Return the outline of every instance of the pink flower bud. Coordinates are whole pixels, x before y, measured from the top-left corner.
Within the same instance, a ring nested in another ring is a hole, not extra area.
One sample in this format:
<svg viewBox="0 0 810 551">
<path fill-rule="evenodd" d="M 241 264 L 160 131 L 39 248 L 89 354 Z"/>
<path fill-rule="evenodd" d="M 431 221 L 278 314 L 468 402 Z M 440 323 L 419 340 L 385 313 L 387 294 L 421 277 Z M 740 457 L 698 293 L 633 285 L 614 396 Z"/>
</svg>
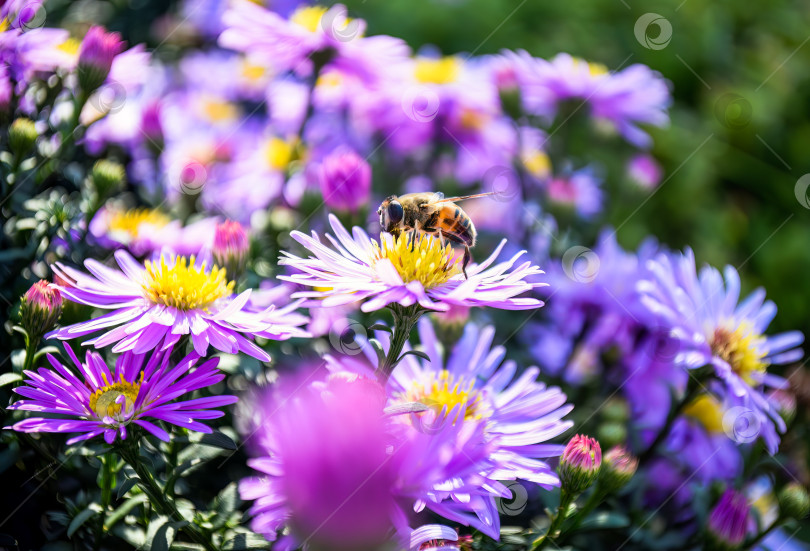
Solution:
<svg viewBox="0 0 810 551">
<path fill-rule="evenodd" d="M 729 488 L 723 495 L 710 514 L 707 527 L 710 539 L 716 548 L 723 549 L 736 549 L 742 544 L 746 537 L 749 519 L 750 507 L 744 495 Z"/>
<path fill-rule="evenodd" d="M 249 249 L 249 238 L 244 228 L 239 222 L 228 220 L 216 226 L 214 243 L 212 252 L 217 265 L 225 268 L 229 279 L 234 280 L 241 276 L 246 266 Z"/>
<path fill-rule="evenodd" d="M 602 461 L 602 454 L 600 445 L 595 439 L 582 435 L 575 435 L 567 445 L 561 458 L 559 472 L 563 490 L 576 495 L 591 486 L 598 476 Z"/>
<path fill-rule="evenodd" d="M 22 323 L 30 338 L 39 338 L 55 326 L 62 312 L 62 297 L 60 291 L 44 280 L 40 280 L 29 289 L 22 298 L 20 312 Z"/>
<path fill-rule="evenodd" d="M 78 61 L 79 81 L 81 88 L 88 95 L 103 84 L 109 74 L 113 60 L 123 49 L 124 44 L 121 40 L 118 33 L 107 32 L 103 27 L 93 26 L 88 31 L 81 44 Z"/>
</svg>

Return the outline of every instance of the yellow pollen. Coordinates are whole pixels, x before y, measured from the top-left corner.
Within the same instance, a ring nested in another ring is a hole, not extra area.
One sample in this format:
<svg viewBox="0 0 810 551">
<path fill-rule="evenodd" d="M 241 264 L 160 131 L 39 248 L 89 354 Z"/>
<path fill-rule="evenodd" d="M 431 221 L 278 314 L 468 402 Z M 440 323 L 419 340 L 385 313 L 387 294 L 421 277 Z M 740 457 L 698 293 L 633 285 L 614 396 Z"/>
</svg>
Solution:
<svg viewBox="0 0 810 551">
<path fill-rule="evenodd" d="M 461 127 L 467 130 L 479 130 L 483 128 L 488 119 L 487 115 L 478 111 L 466 108 L 461 110 L 460 120 Z"/>
<path fill-rule="evenodd" d="M 207 272 L 205 263 L 200 267 L 195 266 L 195 256 L 188 257 L 178 256 L 173 266 L 168 266 L 164 257 L 158 262 L 145 261 L 146 271 L 145 278 L 142 284 L 146 298 L 157 304 L 161 304 L 182 310 L 205 309 L 217 300 L 232 295 L 234 288 L 234 283 L 227 280 L 225 269 L 214 266 Z"/>
<path fill-rule="evenodd" d="M 683 413 L 701 424 L 709 433 L 723 433 L 723 412 L 722 407 L 718 400 L 709 394 L 702 394 L 697 397 L 685 407 Z"/>
<path fill-rule="evenodd" d="M 548 156 L 545 152 L 539 150 L 522 157 L 523 164 L 529 173 L 538 178 L 545 178 L 550 174 L 551 168 L 551 162 Z"/>
<path fill-rule="evenodd" d="M 267 73 L 267 69 L 259 65 L 254 64 L 244 59 L 241 64 L 241 72 L 242 76 L 249 80 L 254 81 L 258 80 L 264 77 Z"/>
<path fill-rule="evenodd" d="M 290 163 L 295 160 L 296 150 L 296 140 L 288 142 L 275 137 L 267 141 L 265 148 L 265 158 L 268 164 L 272 169 L 281 171 L 286 170 Z"/>
<path fill-rule="evenodd" d="M 441 285 L 460 272 L 459 259 L 454 259 L 453 250 L 449 243 L 442 246 L 439 239 L 427 234 L 421 234 L 416 237 L 415 243 L 411 243 L 410 234 L 402 233 L 397 236 L 381 236 L 381 246 L 374 245 L 377 260 L 389 259 L 404 282 L 419 281 L 426 290 Z"/>
<path fill-rule="evenodd" d="M 431 408 L 434 412 L 439 413 L 444 409 L 448 413 L 455 408 L 463 407 L 463 419 L 468 420 L 474 420 L 481 419 L 485 414 L 481 401 L 480 395 L 474 388 L 475 380 L 468 382 L 462 377 L 456 379 L 448 370 L 443 370 L 438 375 L 431 372 L 427 381 L 414 381 L 410 389 L 400 395 L 400 399 L 404 402 L 420 402 Z"/>
<path fill-rule="evenodd" d="M 9 20 L 7 18 L 3 18 L 0 22 L 0 33 L 4 32 L 8 30 L 10 26 Z"/>
<path fill-rule="evenodd" d="M 109 220 L 108 227 L 110 232 L 119 232 L 128 234 L 132 238 L 138 237 L 140 226 L 146 224 L 158 227 L 162 227 L 166 225 L 170 222 L 170 218 L 161 212 L 153 209 L 138 208 L 140 209 L 116 210 L 112 212 Z"/>
<path fill-rule="evenodd" d="M 344 80 L 343 76 L 340 72 L 336 71 L 331 71 L 320 75 L 317 81 L 317 87 L 325 87 L 336 88 L 343 84 Z"/>
<path fill-rule="evenodd" d="M 91 396 L 89 400 L 89 407 L 99 418 L 110 417 L 114 417 L 122 412 L 122 405 L 116 402 L 120 396 L 125 396 L 124 411 L 131 409 L 137 399 L 139 388 L 143 378 L 143 373 L 141 373 L 140 381 L 131 383 L 124 380 L 122 373 L 117 382 L 109 383 L 104 375 L 105 386 L 95 391 Z"/>
<path fill-rule="evenodd" d="M 317 6 L 306 6 L 298 8 L 291 16 L 289 20 L 312 32 L 316 32 L 323 16 L 327 11 L 327 7 L 315 5 Z"/>
<path fill-rule="evenodd" d="M 609 74 L 609 70 L 604 64 L 592 62 L 589 62 L 579 58 L 574 58 L 574 64 L 578 67 L 582 65 L 586 65 L 588 69 L 590 75 L 593 77 L 603 76 L 604 75 Z"/>
<path fill-rule="evenodd" d="M 234 120 L 239 116 L 238 108 L 232 104 L 226 101 L 218 99 L 210 99 L 204 100 L 202 108 L 204 115 L 212 122 L 221 122 Z"/>
<path fill-rule="evenodd" d="M 758 380 L 752 375 L 756 373 L 765 373 L 768 365 L 763 359 L 766 353 L 760 351 L 765 339 L 760 335 L 753 333 L 748 324 L 743 323 L 732 330 L 722 327 L 716 328 L 709 337 L 709 343 L 713 352 L 728 363 L 734 372 L 748 384 L 753 386 L 758 384 Z"/>
<path fill-rule="evenodd" d="M 66 40 L 57 46 L 57 49 L 61 51 L 70 55 L 78 55 L 79 50 L 81 42 L 76 39 L 71 37 Z"/>
<path fill-rule="evenodd" d="M 416 61 L 414 72 L 414 76 L 418 82 L 429 84 L 446 84 L 455 82 L 458 80 L 461 70 L 462 62 L 458 57 L 448 56 L 439 59 L 427 58 L 421 58 Z"/>
</svg>

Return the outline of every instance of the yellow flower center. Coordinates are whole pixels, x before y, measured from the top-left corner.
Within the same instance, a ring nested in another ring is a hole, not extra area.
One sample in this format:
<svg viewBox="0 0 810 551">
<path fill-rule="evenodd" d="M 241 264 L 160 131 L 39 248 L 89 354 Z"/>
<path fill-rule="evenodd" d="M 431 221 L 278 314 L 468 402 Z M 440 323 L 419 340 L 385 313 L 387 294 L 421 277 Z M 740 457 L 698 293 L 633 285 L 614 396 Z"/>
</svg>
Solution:
<svg viewBox="0 0 810 551">
<path fill-rule="evenodd" d="M 195 266 L 195 255 L 189 258 L 178 256 L 173 266 L 168 266 L 164 257 L 158 262 L 146 261 L 146 272 L 143 287 L 146 298 L 157 304 L 162 304 L 182 310 L 205 309 L 217 300 L 232 295 L 234 288 L 234 283 L 227 280 L 225 269 L 214 266 L 207 272 L 205 263 L 200 267 Z"/>
<path fill-rule="evenodd" d="M 204 100 L 202 107 L 203 114 L 210 122 L 221 122 L 235 120 L 239 114 L 238 108 L 231 103 L 220 99 L 209 98 L 209 99 Z"/>
<path fill-rule="evenodd" d="M 342 85 L 345 79 L 343 75 L 338 71 L 330 71 L 320 75 L 317 81 L 317 87 L 323 87 L 336 88 Z"/>
<path fill-rule="evenodd" d="M 488 120 L 489 117 L 484 113 L 471 109 L 466 108 L 461 110 L 460 119 L 460 123 L 462 128 L 473 131 L 482 129 Z"/>
<path fill-rule="evenodd" d="M 297 144 L 295 140 L 287 141 L 274 137 L 267 141 L 265 148 L 265 158 L 268 164 L 272 169 L 281 171 L 286 170 L 289 165 L 296 157 L 296 150 Z"/>
<path fill-rule="evenodd" d="M 247 60 L 243 60 L 241 64 L 241 73 L 243 77 L 247 79 L 252 81 L 256 81 L 264 77 L 267 73 L 267 68 L 252 63 Z"/>
<path fill-rule="evenodd" d="M 697 397 L 684 408 L 684 415 L 690 417 L 701 424 L 710 433 L 723 433 L 723 412 L 722 407 L 718 400 L 709 394 L 702 394 Z"/>
<path fill-rule="evenodd" d="M 153 209 L 138 208 L 140 209 L 118 210 L 114 211 L 111 215 L 108 223 L 108 227 L 110 232 L 126 234 L 132 238 L 138 237 L 140 227 L 144 224 L 147 224 L 158 227 L 162 227 L 166 225 L 170 222 L 170 218 L 161 212 Z"/>
<path fill-rule="evenodd" d="M 427 380 L 413 382 L 411 388 L 397 397 L 404 402 L 419 402 L 427 406 L 437 413 L 445 409 L 448 413 L 455 408 L 461 407 L 463 411 L 463 419 L 468 420 L 475 420 L 483 418 L 486 413 L 482 403 L 480 393 L 474 389 L 475 380 L 469 382 L 462 377 L 456 378 L 446 370 L 442 370 L 438 375 L 434 372 L 429 374 Z"/>
<path fill-rule="evenodd" d="M 80 45 L 80 41 L 76 39 L 71 37 L 66 40 L 62 43 L 57 46 L 57 49 L 72 56 L 77 55 L 79 51 Z"/>
<path fill-rule="evenodd" d="M 429 84 L 445 84 L 452 83 L 457 81 L 461 72 L 462 62 L 459 58 L 452 56 L 448 56 L 439 59 L 427 58 L 419 58 L 416 63 L 414 70 L 414 76 L 418 82 Z"/>
<path fill-rule="evenodd" d="M 765 373 L 768 363 L 762 360 L 766 354 L 760 350 L 765 340 L 761 335 L 756 334 L 751 331 L 748 324 L 744 323 L 732 330 L 722 327 L 716 328 L 709 337 L 709 343 L 714 354 L 726 361 L 735 373 L 741 377 L 746 383 L 753 386 L 759 383 L 753 374 L 758 373 Z"/>
<path fill-rule="evenodd" d="M 523 156 L 522 159 L 524 166 L 529 173 L 538 178 L 545 178 L 550 174 L 551 168 L 551 162 L 548 156 L 545 152 L 539 150 Z"/>
<path fill-rule="evenodd" d="M 7 18 L 3 18 L 0 22 L 0 33 L 7 31 L 10 27 L 10 24 L 8 19 Z"/>
<path fill-rule="evenodd" d="M 375 253 L 378 260 L 389 259 L 404 282 L 419 281 L 426 290 L 441 285 L 460 272 L 459 260 L 454 258 L 452 247 L 447 243 L 443 246 L 438 238 L 425 234 L 421 234 L 416 237 L 415 242 L 411 242 L 410 233 L 402 233 L 397 236 L 381 235 L 381 247 L 374 243 Z"/>
<path fill-rule="evenodd" d="M 91 396 L 89 400 L 89 408 L 100 418 L 109 417 L 113 417 L 121 413 L 122 409 L 126 411 L 130 410 L 133 406 L 138 396 L 139 388 L 143 378 L 143 373 L 141 373 L 141 380 L 137 382 L 132 383 L 125 381 L 122 373 L 118 381 L 111 383 L 107 382 L 107 377 L 103 374 L 105 386 L 95 391 Z M 121 396 L 125 397 L 123 406 L 117 402 Z"/>
<path fill-rule="evenodd" d="M 311 32 L 316 32 L 323 16 L 327 11 L 327 7 L 315 5 L 317 6 L 304 6 L 297 9 L 290 18 L 290 20 Z"/>
<path fill-rule="evenodd" d="M 579 67 L 583 64 L 587 66 L 589 72 L 592 77 L 596 77 L 605 75 L 609 73 L 608 68 L 604 64 L 585 61 L 584 59 L 575 58 L 574 61 L 575 66 Z"/>
</svg>

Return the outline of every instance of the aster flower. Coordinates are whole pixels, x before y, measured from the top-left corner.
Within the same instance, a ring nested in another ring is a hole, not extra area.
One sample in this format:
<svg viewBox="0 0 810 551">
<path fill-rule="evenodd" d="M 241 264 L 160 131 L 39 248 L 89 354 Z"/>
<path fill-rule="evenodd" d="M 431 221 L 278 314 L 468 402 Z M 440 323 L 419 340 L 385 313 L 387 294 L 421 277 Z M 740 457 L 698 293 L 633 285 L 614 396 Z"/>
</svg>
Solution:
<svg viewBox="0 0 810 551">
<path fill-rule="evenodd" d="M 563 446 L 546 442 L 568 430 L 573 423 L 562 418 L 574 408 L 565 404 L 566 396 L 557 388 L 535 381 L 540 370 L 530 367 L 515 379 L 516 363 L 511 361 L 503 362 L 506 350 L 501 346 L 493 346 L 494 327 L 479 328 L 473 324 L 467 324 L 462 337 L 444 360 L 440 351 L 440 344 L 428 318 L 421 318 L 418 327 L 421 347 L 430 359 L 424 360 L 412 355 L 405 356 L 392 373 L 386 387 L 389 408 L 417 402 L 427 405 L 429 410 L 403 418 L 419 430 L 429 433 L 462 419 L 464 423 L 483 423 L 485 439 L 490 450 L 488 458 L 491 467 L 482 464 L 476 475 L 483 480 L 488 493 L 471 500 L 462 488 L 456 488 L 462 481 L 444 481 L 425 500 L 424 506 L 441 515 L 466 525 L 471 525 L 494 538 L 500 535 L 496 499 L 510 497 L 510 491 L 499 481 L 520 479 L 535 483 L 546 489 L 559 485 L 559 479 L 544 459 L 560 456 Z M 327 355 L 327 367 L 334 372 L 349 371 L 369 378 L 376 377 L 369 365 L 375 360 L 370 346 L 364 346 L 365 359 L 359 356 L 336 359 Z M 468 503 L 473 515 L 461 514 L 453 508 L 456 502 Z"/>
<path fill-rule="evenodd" d="M 264 64 L 278 72 L 292 71 L 301 76 L 310 75 L 314 70 L 316 58 L 321 66 L 327 65 L 340 68 L 369 80 L 374 79 L 380 69 L 408 55 L 409 49 L 401 39 L 385 36 L 364 37 L 366 21 L 347 18 L 345 6 L 337 4 L 328 9 L 322 6 L 300 6 L 288 18 L 244 0 L 237 0 L 223 16 L 225 29 L 218 40 L 221 46 L 246 53 L 251 59 Z"/>
<path fill-rule="evenodd" d="M 21 321 L 30 338 L 36 339 L 55 326 L 58 321 L 62 311 L 62 296 L 58 289 L 52 287 L 46 280 L 40 280 L 29 288 L 21 299 L 20 313 Z"/>
<path fill-rule="evenodd" d="M 282 389 L 271 399 L 261 399 L 256 402 L 260 420 L 255 437 L 261 454 L 248 462 L 261 475 L 245 479 L 239 485 L 243 500 L 256 500 L 250 511 L 253 516 L 252 528 L 272 541 L 287 526 L 290 534 L 279 541 L 279 549 L 295 549 L 304 541 L 311 544 L 328 543 L 328 549 L 377 549 L 395 533 L 406 546 L 414 532 L 409 526 L 409 503 L 415 503 L 442 481 L 469 476 L 484 459 L 487 449 L 483 444 L 480 424 L 449 424 L 429 434 L 415 430 L 407 424 L 397 423 L 392 415 L 384 415 L 384 392 L 376 382 L 360 377 L 348 377 L 343 373 L 314 384 L 295 385 Z M 463 509 L 468 506 L 461 502 L 456 508 Z M 475 496 L 474 488 L 468 489 Z"/>
<path fill-rule="evenodd" d="M 719 549 L 736 549 L 740 547 L 745 539 L 749 525 L 750 508 L 745 495 L 728 488 L 711 512 L 708 520 L 707 529 L 712 542 Z"/>
<path fill-rule="evenodd" d="M 236 403 L 237 397 L 228 395 L 175 401 L 183 395 L 215 384 L 225 377 L 217 368 L 218 358 L 211 359 L 196 367 L 199 356 L 191 353 L 172 368 L 169 364 L 170 350 L 154 353 L 147 360 L 145 356 L 128 352 L 118 357 L 114 369 L 110 369 L 98 352 L 87 351 L 85 362 L 81 363 L 67 343 L 63 347 L 80 374 L 77 375 L 49 353 L 47 358 L 53 369 L 41 368 L 36 371 L 25 371 L 26 384 L 13 390 L 26 398 L 11 405 L 7 409 L 60 415 L 65 417 L 30 417 L 6 428 L 24 432 L 82 433 L 67 440 L 68 445 L 104 434 L 105 442 L 112 444 L 118 436 L 123 440 L 127 438 L 128 426 L 133 422 L 161 440 L 169 441 L 169 434 L 153 421 L 158 420 L 197 432 L 211 433 L 212 429 L 199 421 L 222 417 L 225 413 L 211 409 Z"/>
<path fill-rule="evenodd" d="M 58 287 L 66 298 L 79 303 L 114 311 L 97 318 L 58 329 L 47 335 L 65 340 L 112 328 L 100 336 L 85 342 L 99 348 L 114 344 L 113 352 L 131 351 L 142 353 L 155 348 L 165 350 L 178 342 L 183 335 L 188 335 L 198 355 L 205 355 L 209 346 L 228 353 L 242 352 L 264 361 L 269 361 L 269 354 L 243 335 L 248 334 L 278 341 L 307 334 L 298 327 L 307 321 L 294 310 L 300 305 L 296 302 L 280 308 L 271 306 L 261 311 L 253 311 L 248 305 L 250 290 L 235 296 L 233 282 L 228 280 L 225 270 L 190 257 L 166 255 L 157 260 L 141 264 L 123 249 L 114 253 L 121 272 L 91 259 L 84 261 L 90 275 L 60 264 L 53 267 L 55 273 L 71 284 Z"/>
<path fill-rule="evenodd" d="M 587 220 L 592 219 L 602 211 L 604 200 L 604 194 L 600 187 L 601 182 L 596 176 L 595 171 L 589 167 L 563 175 L 553 177 L 547 182 L 546 191 L 549 200 L 553 203 L 574 210 L 579 217 Z"/>
<path fill-rule="evenodd" d="M 514 65 L 522 96 L 524 107 L 528 112 L 550 119 L 555 117 L 561 103 L 570 100 L 581 100 L 588 106 L 593 117 L 611 122 L 627 141 L 638 146 L 649 146 L 651 140 L 648 134 L 639 128 L 639 124 L 663 126 L 669 121 L 667 112 L 671 99 L 667 82 L 656 72 L 641 64 L 636 64 L 614 73 L 609 72 L 603 65 L 582 60 L 563 53 L 559 54 L 549 61 L 532 57 L 524 51 L 503 53 Z"/>
<path fill-rule="evenodd" d="M 785 424 L 778 412 L 778 406 L 770 401 L 764 392 L 764 387 L 784 387 L 787 381 L 767 372 L 767 367 L 799 360 L 803 354 L 798 347 L 804 337 L 798 330 L 767 337 L 764 333 L 776 313 L 776 306 L 765 298 L 765 290 L 757 289 L 740 303 L 740 279 L 736 270 L 729 266 L 724 271 L 725 281 L 717 269 L 707 266 L 697 273 L 693 251 L 688 250 L 683 254 L 669 255 L 661 254 L 647 265 L 653 276 L 650 282 L 640 282 L 639 287 L 644 294 L 642 300 L 649 310 L 660 317 L 662 325 L 670 328 L 670 334 L 678 340 L 679 348 L 674 360 L 677 365 L 692 370 L 710 366 L 715 378 L 723 383 L 719 391 L 727 408 L 740 407 L 751 411 L 760 427 L 760 435 L 774 454 L 780 441 L 776 431 L 784 432 Z"/>
<path fill-rule="evenodd" d="M 111 33 L 98 26 L 93 26 L 87 32 L 81 44 L 78 59 L 79 82 L 84 93 L 88 94 L 98 88 L 106 79 L 110 72 L 114 57 L 123 51 L 123 43 L 117 33 Z"/>
<path fill-rule="evenodd" d="M 319 178 L 322 195 L 327 206 L 335 209 L 354 212 L 360 207 L 368 204 L 371 188 L 371 168 L 367 162 L 352 150 L 334 152 L 326 157 L 322 163 Z"/>
<path fill-rule="evenodd" d="M 525 250 L 508 260 L 492 266 L 505 244 L 505 239 L 487 260 L 467 268 L 468 280 L 461 274 L 460 259 L 454 258 L 450 244 L 442 246 L 437 238 L 422 235 L 412 247 L 406 234 L 395 237 L 387 233 L 381 234 L 379 243 L 371 238 L 360 227 L 355 227 L 351 236 L 333 214 L 329 219 L 336 237 L 326 234 L 332 246 L 325 245 L 314 231 L 311 236 L 295 231 L 290 235 L 314 255 L 308 258 L 299 258 L 285 251 L 280 262 L 303 273 L 278 277 L 302 285 L 329 289 L 296 293 L 295 297 L 322 298 L 324 307 L 365 301 L 360 308 L 365 312 L 375 311 L 390 304 L 409 306 L 417 304 L 426 309 L 444 311 L 453 306 L 488 306 L 510 310 L 534 309 L 544 305 L 538 299 L 517 296 L 545 284 L 525 281 L 529 277 L 544 273 L 527 261 L 510 271 Z"/>
<path fill-rule="evenodd" d="M 564 450 L 560 460 L 559 471 L 563 489 L 572 494 L 580 493 L 589 487 L 598 477 L 602 461 L 602 454 L 600 445 L 595 439 L 578 434 L 569 441 Z"/>
</svg>

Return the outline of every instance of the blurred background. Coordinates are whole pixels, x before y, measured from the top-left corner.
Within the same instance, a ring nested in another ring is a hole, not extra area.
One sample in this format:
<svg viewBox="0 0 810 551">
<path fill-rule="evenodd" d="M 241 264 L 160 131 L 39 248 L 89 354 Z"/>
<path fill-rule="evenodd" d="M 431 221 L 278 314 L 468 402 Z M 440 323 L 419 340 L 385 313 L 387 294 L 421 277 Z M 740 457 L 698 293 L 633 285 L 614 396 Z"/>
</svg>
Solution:
<svg viewBox="0 0 810 551">
<path fill-rule="evenodd" d="M 652 130 L 655 146 L 652 153 L 664 167 L 663 184 L 653 193 L 613 197 L 609 219 L 624 247 L 633 248 L 650 233 L 672 248 L 693 247 L 699 263 L 731 264 L 740 269 L 746 290 L 763 285 L 780 308 L 773 330 L 799 329 L 810 333 L 805 279 L 810 270 L 810 201 L 807 184 L 799 179 L 810 170 L 810 118 L 810 78 L 806 69 L 810 62 L 809 3 L 796 1 L 753 2 L 721 1 L 640 2 L 632 0 L 573 0 L 565 3 L 521 0 L 348 0 L 349 12 L 368 21 L 368 34 L 389 34 L 406 39 L 415 50 L 429 45 L 445 54 L 459 52 L 478 55 L 521 48 L 546 59 L 561 51 L 603 64 L 613 71 L 639 62 L 661 72 L 671 82 L 674 99 L 670 128 Z M 192 17 L 197 25 L 213 18 L 220 2 L 201 2 L 192 13 L 173 2 L 154 0 L 62 2 L 48 2 L 48 24 L 81 25 L 93 20 L 123 34 L 130 44 L 144 42 L 169 59 L 196 38 L 183 28 Z M 624 165 L 604 144 L 578 143 L 606 165 L 608 190 L 626 190 Z"/>
</svg>

